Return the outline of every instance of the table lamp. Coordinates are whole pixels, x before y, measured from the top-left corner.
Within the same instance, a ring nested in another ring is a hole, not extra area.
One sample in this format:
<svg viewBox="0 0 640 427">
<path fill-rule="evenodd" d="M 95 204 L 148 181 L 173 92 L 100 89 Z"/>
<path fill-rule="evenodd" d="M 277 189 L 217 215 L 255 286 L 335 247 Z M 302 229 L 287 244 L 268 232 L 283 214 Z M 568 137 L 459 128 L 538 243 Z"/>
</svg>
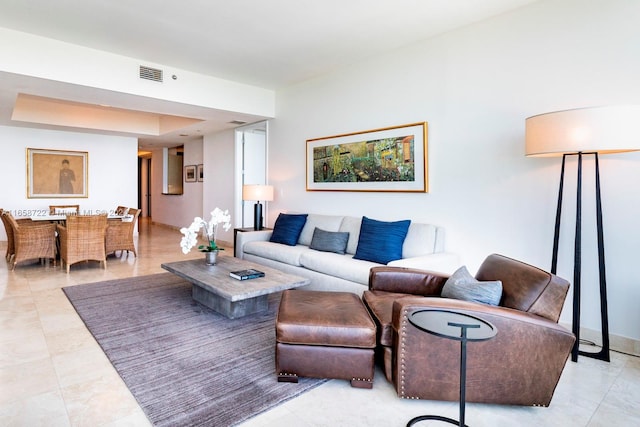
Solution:
<svg viewBox="0 0 640 427">
<path fill-rule="evenodd" d="M 572 359 L 575 363 L 580 355 L 610 362 L 604 243 L 598 155 L 640 150 L 640 135 L 638 135 L 638 123 L 640 123 L 640 105 L 583 108 L 546 113 L 526 118 L 526 156 L 563 156 L 556 213 L 551 272 L 556 274 L 565 169 L 566 156 L 577 156 L 576 211 L 574 255 L 573 313 L 572 330 L 577 339 L 572 352 Z M 598 248 L 602 346 L 599 352 L 579 351 L 580 335 L 581 256 L 582 159 L 583 155 L 593 155 L 595 159 L 595 184 L 597 240 Z"/>
<path fill-rule="evenodd" d="M 242 198 L 245 201 L 256 201 L 254 208 L 254 230 L 260 230 L 263 228 L 262 205 L 259 201 L 272 201 L 274 193 L 272 185 L 261 185 L 243 185 Z"/>
</svg>

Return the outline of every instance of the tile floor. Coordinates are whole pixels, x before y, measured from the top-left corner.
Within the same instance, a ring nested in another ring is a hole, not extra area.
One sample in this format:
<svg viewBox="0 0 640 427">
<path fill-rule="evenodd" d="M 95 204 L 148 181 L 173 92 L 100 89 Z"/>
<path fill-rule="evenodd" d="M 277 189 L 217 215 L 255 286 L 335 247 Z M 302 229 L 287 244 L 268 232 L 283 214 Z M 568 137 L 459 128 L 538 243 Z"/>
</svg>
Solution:
<svg viewBox="0 0 640 427">
<path fill-rule="evenodd" d="M 96 265 L 75 265 L 68 276 L 59 266 L 47 268 L 38 264 L 20 266 L 14 271 L 9 271 L 5 262 L 0 260 L 0 426 L 150 426 L 144 414 L 116 372 L 112 367 L 61 291 L 62 287 L 97 281 L 163 272 L 159 265 L 163 262 L 202 256 L 196 251 L 184 256 L 179 247 L 180 234 L 175 230 L 149 225 L 142 220 L 138 240 L 138 256 L 110 257 L 106 271 Z M 581 357 L 578 363 L 568 362 L 549 408 L 530 408 L 467 404 L 466 423 L 473 426 L 605 426 L 640 425 L 640 359 L 613 353 L 611 364 Z M 379 370 L 372 390 L 352 389 L 346 381 L 332 380 L 317 388 L 244 423 L 243 427 L 256 426 L 403 426 L 414 416 L 427 413 L 458 418 L 457 403 L 403 400 L 398 398 Z M 417 425 L 446 425 L 441 422 L 423 422 Z M 0 243 L 0 251 L 4 255 L 7 243 Z"/>
</svg>

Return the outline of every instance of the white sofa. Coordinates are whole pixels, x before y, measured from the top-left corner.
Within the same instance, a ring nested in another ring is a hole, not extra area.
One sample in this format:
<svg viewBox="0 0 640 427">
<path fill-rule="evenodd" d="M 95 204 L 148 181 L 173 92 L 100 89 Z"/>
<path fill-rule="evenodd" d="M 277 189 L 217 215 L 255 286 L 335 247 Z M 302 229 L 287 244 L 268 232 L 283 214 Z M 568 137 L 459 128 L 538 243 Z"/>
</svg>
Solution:
<svg viewBox="0 0 640 427">
<path fill-rule="evenodd" d="M 309 278 L 312 283 L 303 289 L 333 291 L 349 291 L 360 295 L 367 289 L 370 268 L 381 264 L 352 258 L 357 248 L 362 218 L 357 217 L 309 214 L 298 240 L 298 244 L 294 246 L 270 242 L 272 230 L 266 230 L 237 233 L 235 253 L 238 257 L 257 263 L 278 269 L 285 272 Z M 389 262 L 387 265 L 422 269 L 450 274 L 460 266 L 459 258 L 456 254 L 444 252 L 444 228 L 436 226 L 411 222 L 402 247 L 403 258 Z M 309 249 L 314 231 L 316 227 L 326 231 L 350 232 L 345 255 Z"/>
</svg>

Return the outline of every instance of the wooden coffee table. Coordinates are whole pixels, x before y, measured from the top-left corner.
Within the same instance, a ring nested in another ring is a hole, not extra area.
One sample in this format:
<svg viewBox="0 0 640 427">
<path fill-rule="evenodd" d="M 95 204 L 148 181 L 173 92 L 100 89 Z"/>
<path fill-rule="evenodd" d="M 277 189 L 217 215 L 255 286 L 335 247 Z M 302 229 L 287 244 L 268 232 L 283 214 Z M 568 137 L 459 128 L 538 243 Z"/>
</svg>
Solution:
<svg viewBox="0 0 640 427">
<path fill-rule="evenodd" d="M 216 265 L 210 266 L 206 264 L 204 258 L 160 264 L 162 268 L 187 280 L 192 283 L 192 299 L 232 319 L 263 311 L 268 308 L 268 295 L 288 289 L 296 288 L 310 284 L 309 279 L 285 273 L 275 269 L 229 256 L 218 256 Z M 253 268 L 265 273 L 265 277 L 239 281 L 229 276 L 229 272 Z"/>
</svg>

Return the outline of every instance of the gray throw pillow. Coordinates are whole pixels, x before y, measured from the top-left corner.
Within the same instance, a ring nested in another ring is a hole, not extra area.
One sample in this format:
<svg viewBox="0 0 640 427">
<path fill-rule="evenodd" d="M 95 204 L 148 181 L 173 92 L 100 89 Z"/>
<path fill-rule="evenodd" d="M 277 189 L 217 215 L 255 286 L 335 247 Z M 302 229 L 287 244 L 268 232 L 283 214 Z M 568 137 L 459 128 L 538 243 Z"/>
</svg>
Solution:
<svg viewBox="0 0 640 427">
<path fill-rule="evenodd" d="M 497 306 L 500 302 L 502 294 L 502 282 L 498 280 L 496 281 L 478 281 L 470 274 L 465 266 L 462 266 L 451 275 L 444 285 L 441 295 L 442 297 L 482 303 Z"/>
<path fill-rule="evenodd" d="M 331 232 L 315 227 L 310 245 L 310 249 L 341 254 L 345 254 L 349 236 L 349 232 Z"/>
</svg>

